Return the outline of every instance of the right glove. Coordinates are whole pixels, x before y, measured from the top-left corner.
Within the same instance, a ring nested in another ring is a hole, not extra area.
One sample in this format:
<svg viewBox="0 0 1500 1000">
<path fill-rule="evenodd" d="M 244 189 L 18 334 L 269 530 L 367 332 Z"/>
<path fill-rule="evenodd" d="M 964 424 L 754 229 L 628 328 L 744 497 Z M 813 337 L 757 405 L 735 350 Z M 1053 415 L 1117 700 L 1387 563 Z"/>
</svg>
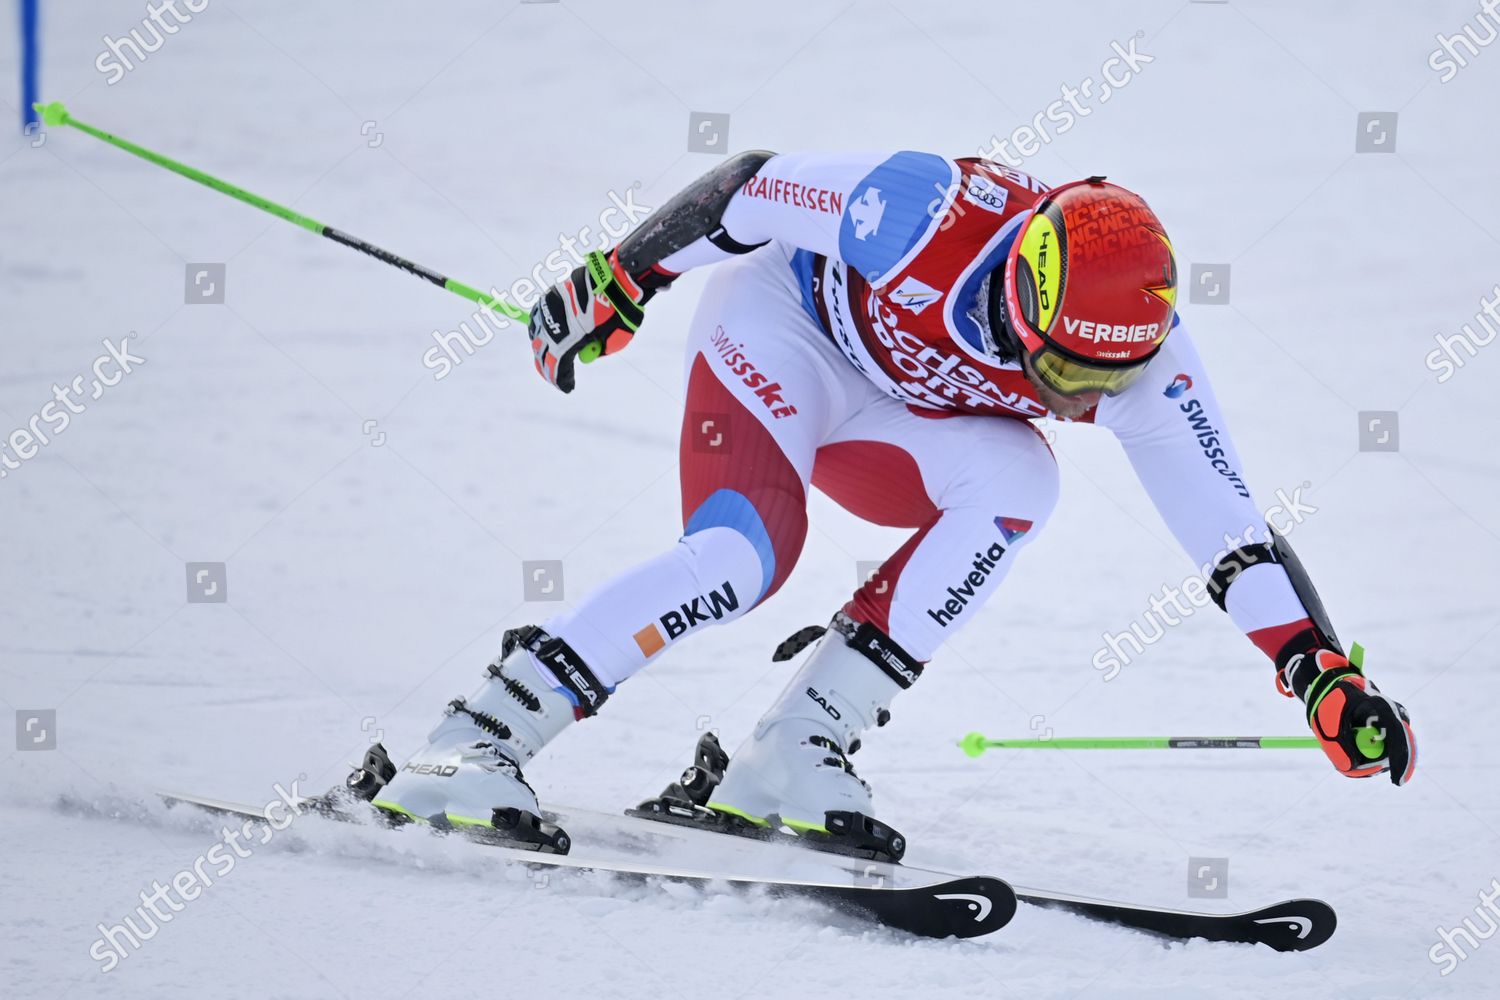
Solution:
<svg viewBox="0 0 1500 1000">
<path fill-rule="evenodd" d="M 1320 648 L 1292 654 L 1278 672 L 1278 687 L 1289 696 L 1300 696 L 1306 705 L 1308 724 L 1334 766 L 1348 777 L 1367 777 L 1389 771 L 1392 783 L 1400 786 L 1412 778 L 1416 761 L 1416 744 L 1408 713 L 1401 704 L 1384 695 L 1344 655 L 1332 649 Z"/>
<path fill-rule="evenodd" d="M 546 381 L 568 394 L 575 385 L 575 363 L 622 350 L 629 343 L 644 317 L 643 307 L 655 289 L 644 289 L 620 265 L 617 249 L 607 255 L 597 250 L 586 255 L 584 266 L 577 267 L 568 278 L 548 290 L 530 313 L 529 330 L 536 369 Z"/>
</svg>

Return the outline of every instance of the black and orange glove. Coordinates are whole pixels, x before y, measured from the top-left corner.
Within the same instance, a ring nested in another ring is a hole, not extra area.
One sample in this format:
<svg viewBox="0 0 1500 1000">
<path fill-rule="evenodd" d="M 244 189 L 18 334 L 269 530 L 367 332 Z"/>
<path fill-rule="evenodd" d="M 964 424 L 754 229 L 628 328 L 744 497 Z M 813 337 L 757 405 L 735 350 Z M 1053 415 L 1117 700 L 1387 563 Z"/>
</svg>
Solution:
<svg viewBox="0 0 1500 1000">
<path fill-rule="evenodd" d="M 1277 674 L 1278 688 L 1289 697 L 1300 697 L 1305 704 L 1309 725 L 1335 767 L 1348 777 L 1368 777 L 1387 771 L 1395 785 L 1402 785 L 1411 779 L 1416 763 L 1416 743 L 1406 708 L 1385 695 L 1363 675 L 1361 665 L 1362 651 L 1358 645 L 1354 646 L 1354 662 L 1334 649 L 1316 648 L 1283 655 Z"/>
<path fill-rule="evenodd" d="M 529 330 L 536 369 L 548 382 L 567 394 L 575 387 L 575 362 L 589 362 L 600 356 L 615 353 L 627 346 L 644 318 L 644 305 L 656 289 L 645 288 L 620 265 L 617 249 L 606 254 L 597 250 L 586 255 L 584 266 L 576 267 L 569 277 L 548 290 L 530 313 Z"/>
</svg>

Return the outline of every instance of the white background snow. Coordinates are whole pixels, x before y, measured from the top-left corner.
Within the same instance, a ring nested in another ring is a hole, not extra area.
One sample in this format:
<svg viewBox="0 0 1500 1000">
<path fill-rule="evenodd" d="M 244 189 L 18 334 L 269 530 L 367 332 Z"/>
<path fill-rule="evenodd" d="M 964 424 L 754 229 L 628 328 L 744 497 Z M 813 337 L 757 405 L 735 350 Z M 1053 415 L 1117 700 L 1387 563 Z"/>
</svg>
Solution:
<svg viewBox="0 0 1500 1000">
<path fill-rule="evenodd" d="M 1412 710 L 1423 756 L 1411 786 L 1341 779 L 1316 752 L 994 753 L 972 762 L 952 742 L 973 728 L 996 735 L 1299 734 L 1299 707 L 1276 695 L 1268 662 L 1212 608 L 1191 618 L 1107 683 L 1090 663 L 1103 631 L 1124 631 L 1160 589 L 1191 571 L 1105 431 L 1061 428 L 1062 505 L 1001 596 L 942 653 L 859 757 L 884 817 L 911 837 L 910 857 L 1076 892 L 1232 910 L 1310 894 L 1337 906 L 1339 933 L 1313 953 L 1159 940 L 1025 907 L 1002 933 L 969 942 L 911 940 L 797 903 L 498 871 L 465 845 L 299 825 L 256 851 L 106 975 L 88 952 L 97 935 L 216 842 L 215 825 L 156 806 L 152 789 L 170 786 L 263 804 L 297 776 L 310 791 L 335 783 L 373 737 L 409 753 L 449 698 L 472 690 L 506 627 L 546 617 L 557 604 L 523 602 L 521 559 L 563 559 L 567 600 L 672 542 L 680 529 L 676 480 L 682 341 L 704 275 L 691 273 L 654 304 L 629 352 L 584 370 L 571 398 L 543 385 L 514 326 L 440 382 L 420 362 L 433 337 L 469 316 L 466 302 L 68 130 L 0 139 L 0 429 L 8 436 L 121 336 L 147 361 L 0 484 L 0 711 L 56 710 L 56 750 L 0 749 L 0 993 L 14 997 L 780 996 L 1392 997 L 1493 995 L 1500 941 L 1488 941 L 1446 978 L 1427 953 L 1500 873 L 1500 814 L 1493 774 L 1499 524 L 1493 395 L 1500 349 L 1483 350 L 1443 385 L 1423 363 L 1437 333 L 1455 334 L 1500 280 L 1494 112 L 1500 45 L 1443 84 L 1426 62 L 1435 37 L 1473 25 L 1478 3 L 886 3 L 318 2 L 217 0 L 114 86 L 94 66 L 104 42 L 141 25 L 144 3 L 45 2 L 43 92 L 81 117 L 459 277 L 504 288 L 638 181 L 638 201 L 656 205 L 721 158 L 687 151 L 691 111 L 731 115 L 720 149 L 916 148 L 969 156 L 1043 110 L 1131 39 L 1155 61 L 1025 165 L 1050 182 L 1101 172 L 1146 194 L 1172 233 L 1185 279 L 1193 262 L 1233 265 L 1229 305 L 1184 305 L 1261 503 L 1302 484 L 1316 509 L 1293 538 L 1345 637 L 1368 645 L 1370 674 Z M 900 541 L 814 497 L 809 542 L 791 582 L 755 615 L 674 650 L 527 770 L 545 799 L 620 808 L 656 791 L 676 774 L 704 726 L 737 744 L 790 674 L 767 659 L 777 641 L 843 603 L 861 560 L 883 559 Z M 1188 857 L 1229 857 L 1228 900 L 1187 899 Z M 186 264 L 228 262 L 225 305 L 184 305 Z M 1399 453 L 1360 453 L 1358 413 L 1399 410 Z M 187 603 L 185 563 L 227 562 L 227 603 Z M 1362 111 L 1399 112 L 1395 154 L 1354 153 Z M 16 121 L 14 19 L 0 25 L 0 113 Z"/>
</svg>

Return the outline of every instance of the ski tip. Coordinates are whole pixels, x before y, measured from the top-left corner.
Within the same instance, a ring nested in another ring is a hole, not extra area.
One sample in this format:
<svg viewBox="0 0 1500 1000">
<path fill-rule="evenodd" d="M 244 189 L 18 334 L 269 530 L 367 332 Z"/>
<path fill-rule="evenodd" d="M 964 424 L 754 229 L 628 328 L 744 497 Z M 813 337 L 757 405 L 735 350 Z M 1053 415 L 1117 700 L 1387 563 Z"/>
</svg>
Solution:
<svg viewBox="0 0 1500 1000">
<path fill-rule="evenodd" d="M 65 125 L 69 118 L 69 114 L 63 103 L 54 101 L 46 104 L 38 102 L 33 104 L 33 109 L 39 114 L 44 125 L 51 127 L 59 127 Z"/>
<path fill-rule="evenodd" d="M 1330 905 L 1319 899 L 1292 899 L 1243 914 L 1246 928 L 1250 930 L 1255 941 L 1282 952 L 1306 951 L 1318 947 L 1330 939 L 1337 927 L 1337 914 Z"/>
<path fill-rule="evenodd" d="M 994 932 L 1009 923 L 1016 913 L 1018 901 L 1013 888 L 1002 879 L 983 876 L 956 879 L 930 889 L 931 898 L 940 908 L 933 912 L 941 930 L 934 928 L 931 936 L 975 937 Z"/>
</svg>

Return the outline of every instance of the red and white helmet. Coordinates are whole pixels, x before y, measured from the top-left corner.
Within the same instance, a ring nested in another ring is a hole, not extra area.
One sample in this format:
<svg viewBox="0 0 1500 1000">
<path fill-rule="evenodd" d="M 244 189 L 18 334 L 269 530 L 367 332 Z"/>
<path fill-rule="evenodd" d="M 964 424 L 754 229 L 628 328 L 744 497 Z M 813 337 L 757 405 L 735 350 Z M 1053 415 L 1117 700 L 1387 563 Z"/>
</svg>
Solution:
<svg viewBox="0 0 1500 1000">
<path fill-rule="evenodd" d="M 1060 394 L 1071 396 L 1094 392 L 1116 395 L 1137 379 L 1159 349 L 1172 324 L 1178 279 L 1171 245 L 1158 218 L 1138 195 L 1096 176 L 1047 191 L 1017 235 L 1006 260 L 1004 285 L 1007 319 L 1037 375 Z"/>
</svg>

